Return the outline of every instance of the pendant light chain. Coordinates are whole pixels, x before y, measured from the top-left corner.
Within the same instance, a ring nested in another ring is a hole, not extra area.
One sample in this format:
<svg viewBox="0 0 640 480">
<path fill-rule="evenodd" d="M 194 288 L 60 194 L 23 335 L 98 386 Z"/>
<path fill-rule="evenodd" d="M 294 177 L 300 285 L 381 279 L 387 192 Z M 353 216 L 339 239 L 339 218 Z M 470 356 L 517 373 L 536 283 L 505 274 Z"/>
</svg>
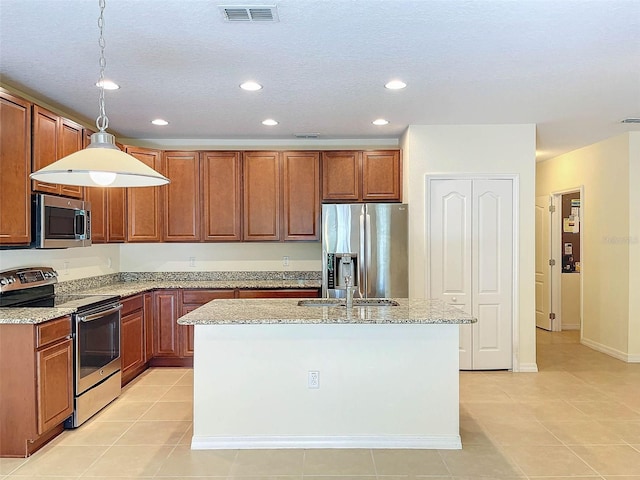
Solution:
<svg viewBox="0 0 640 480">
<path fill-rule="evenodd" d="M 100 14 L 98 20 L 98 24 L 100 35 L 98 43 L 100 48 L 100 57 L 99 62 L 100 68 L 99 87 L 100 85 L 99 106 L 99 115 L 96 120 L 96 125 L 100 132 L 104 132 L 108 127 L 109 122 L 105 110 L 105 91 L 104 84 L 105 76 L 104 74 L 106 66 L 106 60 L 104 52 L 105 48 L 105 42 L 103 33 L 104 27 L 104 18 L 105 0 L 99 0 Z"/>
</svg>

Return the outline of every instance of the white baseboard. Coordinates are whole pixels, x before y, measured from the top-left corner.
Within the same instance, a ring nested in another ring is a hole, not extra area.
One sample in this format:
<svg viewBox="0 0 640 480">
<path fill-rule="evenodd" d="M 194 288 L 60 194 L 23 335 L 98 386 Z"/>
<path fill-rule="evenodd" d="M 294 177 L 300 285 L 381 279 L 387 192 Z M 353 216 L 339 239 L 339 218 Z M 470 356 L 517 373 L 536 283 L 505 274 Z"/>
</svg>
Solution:
<svg viewBox="0 0 640 480">
<path fill-rule="evenodd" d="M 615 358 L 623 361 L 629 363 L 640 363 L 640 354 L 628 354 L 619 350 L 615 349 L 594 341 L 585 338 L 581 338 L 581 344 L 582 344 L 602 353 L 604 353 Z"/>
<path fill-rule="evenodd" d="M 563 323 L 561 327 L 562 331 L 569 330 L 580 330 L 580 324 L 565 324 Z"/>
<path fill-rule="evenodd" d="M 428 436 L 406 435 L 352 436 L 307 436 L 285 435 L 276 435 L 272 436 L 239 436 L 229 437 L 207 436 L 192 436 L 191 450 L 224 449 L 252 449 L 321 448 L 356 448 L 379 449 L 462 449 L 461 439 L 460 435 L 432 435 Z"/>
<path fill-rule="evenodd" d="M 517 372 L 522 373 L 537 373 L 538 371 L 537 363 L 520 363 L 518 367 L 518 368 Z"/>
</svg>

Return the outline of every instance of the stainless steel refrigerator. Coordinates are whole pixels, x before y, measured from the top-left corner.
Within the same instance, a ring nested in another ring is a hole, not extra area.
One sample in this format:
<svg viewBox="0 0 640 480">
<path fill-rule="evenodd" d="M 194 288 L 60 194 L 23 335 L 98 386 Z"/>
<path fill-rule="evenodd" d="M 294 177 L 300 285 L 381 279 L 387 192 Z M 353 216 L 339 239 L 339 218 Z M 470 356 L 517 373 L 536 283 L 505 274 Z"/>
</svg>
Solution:
<svg viewBox="0 0 640 480">
<path fill-rule="evenodd" d="M 346 296 L 346 276 L 355 288 L 354 298 L 408 298 L 408 204 L 394 204 L 362 203 L 360 204 L 323 204 L 322 209 L 322 244 L 323 276 L 322 291 L 323 297 L 337 297 L 342 298 Z"/>
</svg>

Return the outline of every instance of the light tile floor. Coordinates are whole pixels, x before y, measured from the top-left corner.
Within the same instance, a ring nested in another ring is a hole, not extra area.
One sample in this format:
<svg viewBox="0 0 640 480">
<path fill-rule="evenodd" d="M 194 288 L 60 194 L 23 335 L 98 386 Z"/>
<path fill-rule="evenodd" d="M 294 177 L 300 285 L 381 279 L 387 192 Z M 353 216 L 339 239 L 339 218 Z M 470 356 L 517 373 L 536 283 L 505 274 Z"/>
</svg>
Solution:
<svg viewBox="0 0 640 480">
<path fill-rule="evenodd" d="M 191 451 L 192 373 L 190 369 L 157 368 L 149 370 L 125 388 L 121 397 L 79 430 L 67 431 L 29 459 L 0 459 L 0 480 L 48 478 L 61 480 L 88 478 L 95 480 L 160 478 L 173 479 L 298 479 L 331 480 L 351 478 L 355 480 L 440 479 L 561 479 L 640 480 L 640 365 L 624 363 L 580 345 L 577 332 L 550 333 L 538 331 L 538 373 L 482 372 L 461 372 L 461 420 L 462 450 L 285 450 Z"/>
</svg>

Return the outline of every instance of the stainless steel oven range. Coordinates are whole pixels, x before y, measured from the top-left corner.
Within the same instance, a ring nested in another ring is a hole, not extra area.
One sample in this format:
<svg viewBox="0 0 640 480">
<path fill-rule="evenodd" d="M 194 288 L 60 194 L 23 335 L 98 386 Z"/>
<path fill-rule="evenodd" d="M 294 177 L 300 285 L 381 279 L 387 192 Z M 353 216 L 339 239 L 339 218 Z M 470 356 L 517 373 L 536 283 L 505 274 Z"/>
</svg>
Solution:
<svg viewBox="0 0 640 480">
<path fill-rule="evenodd" d="M 72 331 L 74 347 L 74 413 L 65 422 L 65 428 L 76 428 L 120 395 L 121 387 L 120 335 L 121 309 L 120 297 L 111 295 L 55 294 L 54 285 L 57 281 L 57 272 L 51 267 L 30 267 L 0 272 L 0 306 L 5 307 L 33 308 L 40 307 L 66 307 L 75 309 L 72 315 Z"/>
</svg>

